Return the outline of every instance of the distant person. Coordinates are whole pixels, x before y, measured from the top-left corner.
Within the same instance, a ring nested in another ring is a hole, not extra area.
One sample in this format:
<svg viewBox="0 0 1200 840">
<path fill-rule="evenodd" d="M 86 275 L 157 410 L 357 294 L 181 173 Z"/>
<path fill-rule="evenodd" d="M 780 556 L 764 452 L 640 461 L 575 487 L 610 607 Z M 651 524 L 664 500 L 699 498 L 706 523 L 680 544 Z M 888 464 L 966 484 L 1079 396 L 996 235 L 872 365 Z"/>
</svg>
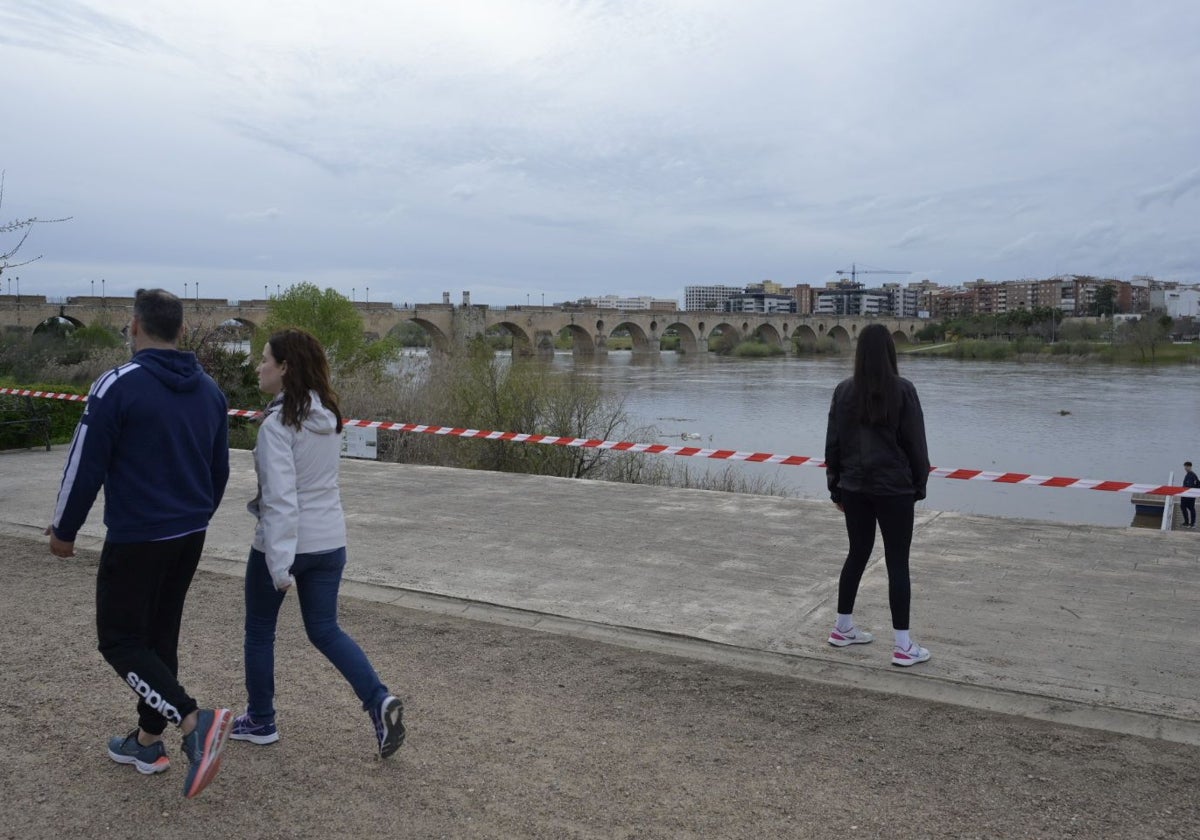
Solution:
<svg viewBox="0 0 1200 840">
<path fill-rule="evenodd" d="M 894 341 L 885 326 L 873 323 L 862 330 L 858 339 L 853 377 L 842 381 L 835 389 L 829 414 L 825 454 L 827 482 L 833 503 L 844 513 L 850 548 L 840 575 L 836 624 L 827 641 L 838 647 L 872 642 L 873 635 L 855 626 L 853 612 L 857 591 L 874 545 L 876 524 L 883 535 L 889 586 L 889 601 L 894 632 L 892 664 L 907 667 L 929 660 L 931 653 L 910 638 L 910 598 L 909 554 L 914 523 L 915 502 L 925 498 L 929 464 L 922 411 L 915 386 L 899 376 Z"/>
<path fill-rule="evenodd" d="M 221 500 L 229 474 L 226 398 L 191 353 L 176 349 L 184 317 L 179 298 L 157 289 L 137 291 L 128 336 L 133 354 L 131 361 L 100 376 L 91 387 L 85 410 L 72 440 L 51 526 L 46 529 L 54 556 L 74 557 L 74 541 L 103 485 L 107 534 L 100 557 L 96 589 L 96 621 L 100 653 L 137 695 L 138 728 L 107 743 L 110 758 L 148 775 L 165 771 L 171 765 L 162 740 L 167 724 L 179 725 L 189 766 L 183 793 L 190 798 L 201 792 L 216 776 L 232 716 L 228 709 L 200 709 L 178 680 L 178 645 L 184 603 L 205 542 L 206 529 Z"/>
<path fill-rule="evenodd" d="M 393 755 L 405 739 L 402 702 L 387 690 L 358 644 L 339 627 L 337 620 L 338 591 L 346 561 L 346 532 L 338 481 L 343 421 L 331 382 L 329 362 L 318 340 L 303 330 L 287 329 L 269 337 L 257 370 L 261 390 L 272 396 L 259 429 L 254 455 L 259 494 L 247 507 L 258 520 L 245 578 L 246 609 L 244 651 L 248 707 L 234 722 L 232 738 L 262 745 L 279 741 L 274 702 L 274 644 L 278 613 L 287 591 L 295 585 L 308 638 L 350 683 L 372 723 L 381 759 Z"/>
<path fill-rule="evenodd" d="M 1194 497 L 1184 497 L 1179 500 L 1184 521 L 1184 527 L 1194 528 L 1196 524 L 1196 501 Z M 1183 486 L 1189 488 L 1200 488 L 1200 479 L 1192 469 L 1192 463 L 1189 461 L 1184 463 L 1185 471 Z"/>
</svg>

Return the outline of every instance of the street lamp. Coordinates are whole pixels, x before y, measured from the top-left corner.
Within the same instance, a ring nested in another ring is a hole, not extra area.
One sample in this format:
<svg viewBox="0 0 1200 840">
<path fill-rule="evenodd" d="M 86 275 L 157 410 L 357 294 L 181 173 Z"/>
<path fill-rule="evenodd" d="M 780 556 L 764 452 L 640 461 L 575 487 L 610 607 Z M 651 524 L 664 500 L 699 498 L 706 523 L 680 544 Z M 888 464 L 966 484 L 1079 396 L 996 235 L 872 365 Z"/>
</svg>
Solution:
<svg viewBox="0 0 1200 840">
<path fill-rule="evenodd" d="M 94 298 L 94 279 L 89 281 L 91 285 L 90 286 L 91 290 L 90 295 L 90 297 Z"/>
<path fill-rule="evenodd" d="M 267 284 L 264 284 L 264 300 L 265 300 L 269 299 L 268 288 Z"/>
<path fill-rule="evenodd" d="M 352 302 L 356 302 L 356 290 L 353 286 L 352 289 Z"/>
<path fill-rule="evenodd" d="M 103 277 L 101 281 L 102 285 L 102 306 L 106 306 L 105 280 Z"/>
<path fill-rule="evenodd" d="M 370 286 L 366 287 L 366 303 L 370 304 L 369 303 L 369 287 Z"/>
</svg>

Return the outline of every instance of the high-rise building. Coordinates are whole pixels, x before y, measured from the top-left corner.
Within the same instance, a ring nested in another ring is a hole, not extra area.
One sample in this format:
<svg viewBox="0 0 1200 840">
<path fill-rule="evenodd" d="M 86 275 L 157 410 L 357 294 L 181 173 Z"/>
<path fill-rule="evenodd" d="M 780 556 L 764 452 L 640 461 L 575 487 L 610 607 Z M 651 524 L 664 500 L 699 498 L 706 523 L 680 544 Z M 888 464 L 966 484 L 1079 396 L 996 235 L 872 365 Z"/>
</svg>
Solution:
<svg viewBox="0 0 1200 840">
<path fill-rule="evenodd" d="M 707 286 L 685 286 L 685 311 L 724 311 L 724 305 L 727 300 L 734 295 L 744 293 L 744 287 L 717 285 Z"/>
</svg>

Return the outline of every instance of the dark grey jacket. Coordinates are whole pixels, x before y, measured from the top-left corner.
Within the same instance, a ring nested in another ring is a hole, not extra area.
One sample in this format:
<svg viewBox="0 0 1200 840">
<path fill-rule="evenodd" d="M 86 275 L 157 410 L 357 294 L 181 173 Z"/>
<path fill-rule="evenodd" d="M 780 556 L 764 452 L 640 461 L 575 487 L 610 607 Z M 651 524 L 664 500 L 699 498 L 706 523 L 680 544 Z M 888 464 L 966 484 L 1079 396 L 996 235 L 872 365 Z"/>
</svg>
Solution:
<svg viewBox="0 0 1200 840">
<path fill-rule="evenodd" d="M 899 378 L 901 393 L 899 417 L 893 425 L 870 427 L 859 425 L 853 381 L 850 377 L 836 386 L 829 414 L 825 453 L 828 486 L 833 502 L 840 502 L 842 491 L 884 496 L 914 495 L 916 500 L 924 499 L 930 469 L 922 410 L 915 387 L 907 379 Z"/>
</svg>

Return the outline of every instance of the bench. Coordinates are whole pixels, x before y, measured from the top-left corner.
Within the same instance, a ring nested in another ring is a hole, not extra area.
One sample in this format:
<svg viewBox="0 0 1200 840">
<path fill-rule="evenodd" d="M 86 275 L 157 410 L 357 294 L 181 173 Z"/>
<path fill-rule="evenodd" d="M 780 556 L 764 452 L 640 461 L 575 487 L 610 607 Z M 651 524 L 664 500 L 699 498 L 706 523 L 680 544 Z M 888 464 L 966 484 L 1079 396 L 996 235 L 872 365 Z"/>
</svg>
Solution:
<svg viewBox="0 0 1200 840">
<path fill-rule="evenodd" d="M 47 414 L 40 410 L 32 397 L 9 395 L 0 395 L 0 448 L 15 448 L 8 442 L 13 436 L 4 433 L 11 427 L 20 433 L 15 438 L 22 442 L 25 448 L 32 448 L 32 441 L 43 442 L 47 451 L 51 451 L 51 419 Z"/>
</svg>

